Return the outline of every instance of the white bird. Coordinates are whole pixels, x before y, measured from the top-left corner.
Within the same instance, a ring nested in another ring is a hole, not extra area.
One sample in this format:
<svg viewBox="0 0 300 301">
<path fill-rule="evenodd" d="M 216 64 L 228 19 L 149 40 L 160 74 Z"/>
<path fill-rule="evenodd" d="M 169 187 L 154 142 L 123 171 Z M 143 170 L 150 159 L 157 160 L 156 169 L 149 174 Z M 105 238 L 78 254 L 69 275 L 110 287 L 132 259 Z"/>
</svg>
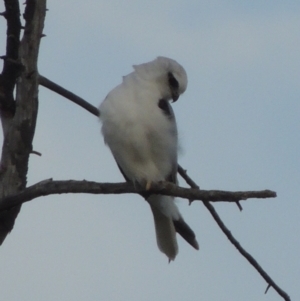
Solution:
<svg viewBox="0 0 300 301">
<path fill-rule="evenodd" d="M 148 190 L 151 186 L 151 182 L 168 181 L 177 184 L 177 157 L 178 141 L 175 117 L 169 101 L 176 101 L 187 88 L 187 74 L 183 67 L 174 60 L 164 57 L 159 57 L 153 61 L 139 65 L 133 65 L 134 71 L 123 78 L 123 82 L 109 93 L 100 106 L 100 118 L 102 122 L 102 132 L 105 142 L 109 147 L 124 177 L 128 181 L 142 185 Z M 181 216 L 173 197 L 169 196 L 145 194 L 144 197 L 151 207 L 154 219 L 157 243 L 160 250 L 167 255 L 169 261 L 174 260 L 178 252 L 178 247 L 176 236 L 176 231 L 198 251 L 199 246 L 194 233 Z"/>
</svg>

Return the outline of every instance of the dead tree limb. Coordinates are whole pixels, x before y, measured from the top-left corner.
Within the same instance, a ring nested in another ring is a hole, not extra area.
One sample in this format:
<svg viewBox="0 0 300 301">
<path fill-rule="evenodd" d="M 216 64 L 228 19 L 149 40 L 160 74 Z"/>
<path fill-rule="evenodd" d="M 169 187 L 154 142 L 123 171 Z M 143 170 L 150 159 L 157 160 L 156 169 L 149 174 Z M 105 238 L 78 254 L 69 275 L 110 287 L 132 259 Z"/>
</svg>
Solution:
<svg viewBox="0 0 300 301">
<path fill-rule="evenodd" d="M 39 77 L 39 84 L 45 87 L 70 100 L 76 104 L 80 106 L 96 116 L 99 116 L 99 110 L 95 107 L 80 97 L 62 87 L 45 77 L 41 75 Z"/>
<path fill-rule="evenodd" d="M 50 179 L 33 185 L 16 194 L 9 196 L 7 196 L 0 201 L 0 211 L 6 210 L 14 206 L 20 205 L 39 197 L 55 194 L 72 193 L 108 194 L 122 194 L 131 193 L 140 194 L 146 191 L 141 187 L 137 187 L 130 183 L 100 183 L 89 181 L 77 181 L 73 180 L 61 181 L 54 181 Z M 180 187 L 168 182 L 160 182 L 158 183 L 152 183 L 151 189 L 146 192 L 148 193 L 169 195 L 171 196 L 202 201 L 223 202 L 235 202 L 238 200 L 245 200 L 251 198 L 271 198 L 276 197 L 276 193 L 268 190 L 260 191 L 251 191 L 235 192 L 212 190 L 204 190 L 192 189 Z"/>
<path fill-rule="evenodd" d="M 14 74 L 13 79 L 17 79 L 16 92 L 16 108 L 12 115 L 1 114 L 1 118 L 4 136 L 1 160 L 0 177 L 0 197 L 2 198 L 8 195 L 15 194 L 25 189 L 27 180 L 28 162 L 30 154 L 32 150 L 32 142 L 34 134 L 38 109 L 38 78 L 37 63 L 40 41 L 42 34 L 46 9 L 46 0 L 27 0 L 24 14 L 25 24 L 23 37 L 17 50 L 19 54 L 17 58 L 13 56 L 16 61 L 21 64 L 22 69 L 18 77 Z M 0 213 L 0 246 L 8 233 L 12 230 L 16 218 L 20 210 L 20 204 Z M 12 39 L 16 43 L 11 47 L 18 47 L 18 33 L 16 29 L 15 35 Z M 11 4 L 17 5 L 15 1 L 5 1 L 7 10 Z M 14 16 L 15 27 L 20 26 L 18 19 Z M 7 68 L 13 68 L 14 64 L 9 64 Z M 12 69 L 11 73 L 16 73 Z M 9 102 L 14 101 L 9 98 Z M 17 7 L 15 9 L 17 14 Z"/>
<path fill-rule="evenodd" d="M 236 248 L 241 254 L 242 256 L 246 258 L 249 263 L 257 270 L 260 275 L 264 278 L 268 285 L 268 287 L 273 287 L 276 292 L 286 301 L 290 301 L 290 298 L 286 292 L 282 290 L 264 270 L 253 257 L 253 256 L 248 253 L 240 244 L 235 238 L 230 231 L 223 222 L 213 206 L 210 202 L 205 200 L 203 203 L 214 219 L 222 231 L 226 236 L 229 240 Z M 192 188 L 197 189 L 198 185 L 188 176 L 185 170 L 179 167 L 178 172 L 182 177 Z"/>
</svg>

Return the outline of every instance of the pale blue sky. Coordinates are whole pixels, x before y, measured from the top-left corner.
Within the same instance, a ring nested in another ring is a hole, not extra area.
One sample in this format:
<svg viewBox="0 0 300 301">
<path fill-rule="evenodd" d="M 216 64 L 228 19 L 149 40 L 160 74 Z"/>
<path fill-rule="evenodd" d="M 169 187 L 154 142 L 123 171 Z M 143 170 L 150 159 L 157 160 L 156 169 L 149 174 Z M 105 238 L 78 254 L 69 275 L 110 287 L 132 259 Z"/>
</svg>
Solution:
<svg viewBox="0 0 300 301">
<path fill-rule="evenodd" d="M 63 1 L 48 1 L 48 11 L 39 60 L 39 72 L 97 106 L 111 89 L 121 81 L 122 76 L 130 72 L 133 64 L 143 63 L 161 55 L 175 59 L 185 67 L 189 78 L 188 90 L 173 107 L 177 118 L 182 148 L 180 163 L 203 189 L 242 190 L 272 189 L 278 192 L 277 199 L 253 200 L 242 203 L 244 210 L 240 213 L 236 205 L 216 204 L 216 209 L 237 239 L 249 251 L 276 282 L 295 300 L 299 300 L 300 258 L 299 215 L 300 155 L 300 58 L 300 1 L 178 1 L 134 1 L 67 0 Z M 125 301 L 130 300 L 148 301 L 153 300 L 204 300 L 225 301 L 282 300 L 272 288 L 264 295 L 267 284 L 226 239 L 200 201 L 188 206 L 186 200 L 178 200 L 178 205 L 185 218 L 195 231 L 200 245 L 200 252 L 195 251 L 179 238 L 179 256 L 169 265 L 166 257 L 157 250 L 151 213 L 144 200 L 135 195 L 117 196 L 62 195 L 37 199 L 23 206 L 14 229 L 0 249 L 0 291 L 2 299 L 10 301 L 95 300 Z M 96 118 L 70 102 L 40 87 L 40 113 L 38 118 L 34 149 L 42 153 L 42 157 L 32 156 L 28 181 L 31 185 L 46 178 L 63 179 L 84 179 L 102 182 L 123 181 L 122 177 L 100 135 L 100 125 Z M 5 21 L 1 18 L 0 47 L 2 54 L 5 46 Z"/>
</svg>

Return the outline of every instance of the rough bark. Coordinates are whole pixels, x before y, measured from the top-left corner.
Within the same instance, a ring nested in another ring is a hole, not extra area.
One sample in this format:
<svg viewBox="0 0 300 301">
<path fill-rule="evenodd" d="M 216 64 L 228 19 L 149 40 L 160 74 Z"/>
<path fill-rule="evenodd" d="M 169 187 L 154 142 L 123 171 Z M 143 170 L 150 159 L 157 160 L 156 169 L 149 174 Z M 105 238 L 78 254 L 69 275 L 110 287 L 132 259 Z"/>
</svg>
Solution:
<svg viewBox="0 0 300 301">
<path fill-rule="evenodd" d="M 38 108 L 38 75 L 37 64 L 40 41 L 42 34 L 46 9 L 46 0 L 27 0 L 24 16 L 25 22 L 24 34 L 19 46 L 18 58 L 15 58 L 18 66 L 22 66 L 21 71 L 17 79 L 16 90 L 15 111 L 11 114 L 7 114 L 2 109 L 1 114 L 4 140 L 2 150 L 0 173 L 0 197 L 4 197 L 8 195 L 14 194 L 26 188 L 29 157 L 32 149 L 32 143 L 34 135 Z M 20 210 L 21 206 L 16 206 L 0 213 L 0 244 L 2 244 L 7 235 L 13 228 L 15 220 Z M 3 103 L 11 103 L 11 99 Z"/>
<path fill-rule="evenodd" d="M 21 30 L 20 11 L 19 4 L 18 0 L 5 0 L 4 2 L 6 11 L 2 13 L 2 16 L 6 18 L 7 22 L 6 49 L 6 54 L 1 57 L 4 61 L 2 74 L 1 72 L 0 77 L 0 104 L 1 112 L 7 116 L 13 116 L 15 112 L 15 103 L 13 93 L 15 86 L 17 77 L 18 77 L 21 70 L 21 65 L 19 61 L 19 54 L 20 34 Z"/>
</svg>

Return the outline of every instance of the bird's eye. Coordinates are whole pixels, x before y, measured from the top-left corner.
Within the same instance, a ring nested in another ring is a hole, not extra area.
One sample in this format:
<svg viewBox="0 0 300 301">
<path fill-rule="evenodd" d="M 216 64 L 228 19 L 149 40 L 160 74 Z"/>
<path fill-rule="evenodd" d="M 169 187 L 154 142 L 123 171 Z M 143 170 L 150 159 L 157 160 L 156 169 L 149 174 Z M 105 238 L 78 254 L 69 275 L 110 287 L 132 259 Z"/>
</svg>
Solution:
<svg viewBox="0 0 300 301">
<path fill-rule="evenodd" d="M 168 81 L 171 88 L 179 89 L 177 88 L 179 88 L 179 84 L 175 77 L 174 76 L 170 71 L 168 74 Z"/>
</svg>

